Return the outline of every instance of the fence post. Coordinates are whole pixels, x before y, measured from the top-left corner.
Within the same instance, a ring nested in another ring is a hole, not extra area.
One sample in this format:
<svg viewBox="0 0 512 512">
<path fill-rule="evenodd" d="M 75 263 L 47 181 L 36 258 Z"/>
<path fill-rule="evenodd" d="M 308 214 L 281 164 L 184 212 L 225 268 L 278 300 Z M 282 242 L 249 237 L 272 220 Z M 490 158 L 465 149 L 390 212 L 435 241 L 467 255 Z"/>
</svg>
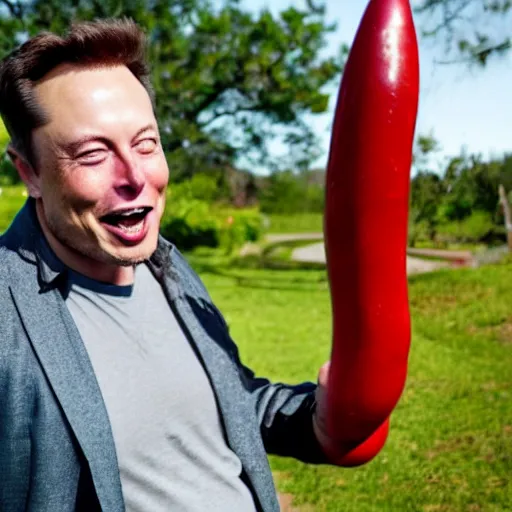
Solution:
<svg viewBox="0 0 512 512">
<path fill-rule="evenodd" d="M 502 205 L 504 215 L 505 225 L 507 236 L 507 241 L 508 247 L 510 252 L 512 252 L 512 219 L 510 206 L 504 186 L 500 184 L 499 187 L 500 204 Z"/>
</svg>

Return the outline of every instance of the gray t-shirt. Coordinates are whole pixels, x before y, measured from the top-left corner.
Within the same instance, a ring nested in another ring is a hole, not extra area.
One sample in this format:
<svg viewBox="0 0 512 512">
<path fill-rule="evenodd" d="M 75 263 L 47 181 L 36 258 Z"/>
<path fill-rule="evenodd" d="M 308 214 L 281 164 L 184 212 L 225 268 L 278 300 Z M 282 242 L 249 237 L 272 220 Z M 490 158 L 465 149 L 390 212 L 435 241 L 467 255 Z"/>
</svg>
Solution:
<svg viewBox="0 0 512 512">
<path fill-rule="evenodd" d="M 90 357 L 106 406 L 113 432 L 127 512 L 161 512 L 166 511 L 195 512 L 256 511 L 251 493 L 240 477 L 242 470 L 240 460 L 226 443 L 214 394 L 205 371 L 175 318 L 159 284 L 145 264 L 137 266 L 134 286 L 117 286 L 100 283 L 71 272 L 66 303 L 77 326 Z"/>
</svg>

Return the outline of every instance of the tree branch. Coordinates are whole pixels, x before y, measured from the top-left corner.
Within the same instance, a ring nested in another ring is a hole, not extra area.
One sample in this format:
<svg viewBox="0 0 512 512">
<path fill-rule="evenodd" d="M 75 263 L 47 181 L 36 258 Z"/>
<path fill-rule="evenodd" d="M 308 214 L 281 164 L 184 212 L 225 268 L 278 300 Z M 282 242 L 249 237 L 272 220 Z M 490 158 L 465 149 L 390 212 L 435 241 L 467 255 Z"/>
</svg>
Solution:
<svg viewBox="0 0 512 512">
<path fill-rule="evenodd" d="M 315 5 L 313 1 L 314 0 L 306 0 L 306 3 L 309 8 L 313 13 L 323 15 L 325 12 L 325 3 L 321 5 Z"/>
<path fill-rule="evenodd" d="M 98 0 L 93 0 L 92 3 L 95 9 L 101 13 L 101 17 L 106 15 L 106 11 L 104 6 L 102 2 Z"/>
<path fill-rule="evenodd" d="M 443 6 L 444 15 L 443 16 L 443 20 L 435 27 L 429 31 L 423 32 L 426 37 L 434 36 L 444 29 L 451 30 L 451 24 L 456 20 L 461 18 L 461 14 L 472 2 L 472 0 L 465 0 L 452 12 L 450 12 L 449 7 L 447 3 L 439 4 Z M 420 13 L 423 10 L 419 10 Z"/>
<path fill-rule="evenodd" d="M 20 20 L 22 20 L 23 16 L 23 6 L 20 1 L 16 1 L 16 3 L 14 3 L 9 0 L 0 0 L 2 4 L 4 4 L 8 9 L 11 15 L 12 16 Z"/>
<path fill-rule="evenodd" d="M 221 90 L 217 87 L 214 91 L 207 95 L 201 100 L 199 104 L 195 106 L 192 110 L 187 111 L 184 116 L 186 120 L 192 121 L 196 120 L 199 114 L 213 104 L 217 100 L 224 90 L 225 89 Z"/>
<path fill-rule="evenodd" d="M 226 110 L 218 112 L 214 112 L 213 116 L 209 120 L 202 123 L 198 123 L 199 127 L 202 129 L 207 127 L 219 118 L 227 116 L 233 116 L 239 113 L 247 112 L 251 112 L 253 113 L 258 111 L 258 107 L 241 107 L 236 109 L 230 110 Z"/>
<path fill-rule="evenodd" d="M 470 51 L 470 55 L 465 58 L 441 61 L 436 59 L 433 63 L 443 65 L 449 65 L 467 63 L 472 63 L 476 61 L 484 65 L 488 57 L 493 53 L 499 53 L 504 52 L 512 48 L 512 44 L 510 38 L 501 43 L 482 49 L 474 51 Z"/>
</svg>

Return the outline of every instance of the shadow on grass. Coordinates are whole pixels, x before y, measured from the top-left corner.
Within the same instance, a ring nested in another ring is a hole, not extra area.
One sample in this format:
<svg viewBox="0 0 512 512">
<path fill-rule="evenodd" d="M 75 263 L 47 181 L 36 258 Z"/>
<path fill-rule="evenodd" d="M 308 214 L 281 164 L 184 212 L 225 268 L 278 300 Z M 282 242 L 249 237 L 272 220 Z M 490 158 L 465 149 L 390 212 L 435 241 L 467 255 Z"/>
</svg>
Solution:
<svg viewBox="0 0 512 512">
<path fill-rule="evenodd" d="M 280 290 L 303 291 L 314 291 L 326 289 L 328 282 L 326 272 L 318 272 L 314 275 L 308 272 L 303 276 L 297 275 L 297 271 L 325 270 L 325 265 L 320 266 L 315 264 L 272 260 L 258 255 L 232 258 L 192 254 L 188 256 L 189 262 L 199 274 L 208 274 L 230 279 L 237 286 L 246 288 Z M 296 271 L 292 274 L 285 271 Z"/>
<path fill-rule="evenodd" d="M 300 247 L 308 246 L 323 239 L 307 239 L 291 240 L 277 241 L 264 246 L 260 256 L 262 264 L 266 268 L 285 270 L 322 270 L 326 268 L 325 262 L 313 262 L 293 261 L 292 256 L 293 250 Z M 279 253 L 280 250 L 284 250 L 284 255 Z"/>
</svg>

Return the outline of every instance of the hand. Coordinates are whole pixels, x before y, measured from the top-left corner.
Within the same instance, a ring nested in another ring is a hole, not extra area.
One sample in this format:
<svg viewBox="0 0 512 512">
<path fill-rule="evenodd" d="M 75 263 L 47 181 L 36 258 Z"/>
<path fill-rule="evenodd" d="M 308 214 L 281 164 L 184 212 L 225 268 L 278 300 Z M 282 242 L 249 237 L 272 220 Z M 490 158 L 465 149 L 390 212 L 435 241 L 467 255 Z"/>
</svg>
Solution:
<svg viewBox="0 0 512 512">
<path fill-rule="evenodd" d="M 345 440 L 342 438 L 336 438 L 328 434 L 327 418 L 331 411 L 328 411 L 327 388 L 328 390 L 329 375 L 331 363 L 328 361 L 320 368 L 318 376 L 318 386 L 316 392 L 316 408 L 313 417 L 313 427 L 316 437 L 326 456 L 331 464 L 348 467 L 361 465 L 367 462 L 377 455 L 384 445 L 387 437 L 389 426 L 389 418 L 369 436 L 356 441 L 352 440 Z M 336 411 L 336 414 L 342 414 L 342 411 Z"/>
<path fill-rule="evenodd" d="M 315 413 L 313 417 L 313 428 L 317 439 L 324 450 L 324 452 L 330 443 L 327 433 L 327 389 L 330 366 L 331 362 L 329 361 L 323 364 L 318 373 L 318 384 L 315 395 L 316 403 Z"/>
</svg>

